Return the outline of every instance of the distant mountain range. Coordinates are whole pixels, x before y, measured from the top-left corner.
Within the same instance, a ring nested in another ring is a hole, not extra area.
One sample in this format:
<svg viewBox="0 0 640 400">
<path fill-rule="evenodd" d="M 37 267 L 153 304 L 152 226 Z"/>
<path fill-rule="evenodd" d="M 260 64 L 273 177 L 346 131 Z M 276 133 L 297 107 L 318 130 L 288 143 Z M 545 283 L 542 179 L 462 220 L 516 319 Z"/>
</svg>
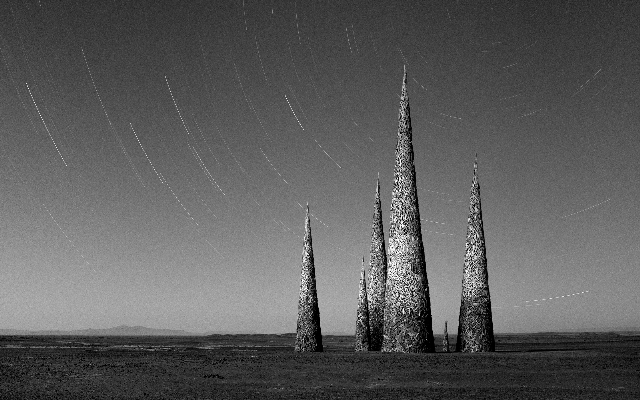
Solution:
<svg viewBox="0 0 640 400">
<path fill-rule="evenodd" d="M 62 330 L 52 330 L 34 331 L 7 329 L 0 329 L 0 335 L 26 335 L 61 336 L 197 336 L 203 334 L 188 332 L 183 330 L 161 329 L 157 329 L 140 326 L 132 326 L 122 325 L 117 327 L 102 329 L 88 329 L 64 331 Z"/>
</svg>

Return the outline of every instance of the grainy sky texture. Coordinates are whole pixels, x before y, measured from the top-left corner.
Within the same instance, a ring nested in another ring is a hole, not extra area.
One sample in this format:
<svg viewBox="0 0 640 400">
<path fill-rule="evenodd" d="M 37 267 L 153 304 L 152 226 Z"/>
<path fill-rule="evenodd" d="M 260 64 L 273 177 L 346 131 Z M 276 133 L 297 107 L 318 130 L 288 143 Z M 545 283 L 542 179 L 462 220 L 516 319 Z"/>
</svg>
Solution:
<svg viewBox="0 0 640 400">
<path fill-rule="evenodd" d="M 0 4 L 0 328 L 33 329 L 101 328 L 123 324 L 197 331 L 295 332 L 305 207 L 309 201 L 322 332 L 354 332 L 361 256 L 368 262 L 376 178 L 380 173 L 384 225 L 387 235 L 402 67 L 407 65 L 416 169 L 435 332 L 441 332 L 446 319 L 454 332 L 459 310 L 469 193 L 477 151 L 494 323 L 497 333 L 639 326 L 640 190 L 639 91 L 640 87 L 639 4 L 633 1 L 599 2 L 425 1 L 392 2 L 276 1 L 163 2 L 10 0 Z"/>
</svg>

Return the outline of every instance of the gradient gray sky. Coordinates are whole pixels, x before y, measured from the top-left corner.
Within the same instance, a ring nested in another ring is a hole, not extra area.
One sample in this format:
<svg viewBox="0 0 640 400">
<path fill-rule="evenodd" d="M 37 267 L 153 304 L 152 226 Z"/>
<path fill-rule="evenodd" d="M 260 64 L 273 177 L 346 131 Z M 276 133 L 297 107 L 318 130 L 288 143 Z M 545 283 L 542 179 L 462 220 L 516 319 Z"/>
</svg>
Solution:
<svg viewBox="0 0 640 400">
<path fill-rule="evenodd" d="M 384 223 L 387 235 L 402 69 L 407 65 L 420 203 L 435 333 L 442 331 L 445 319 L 455 333 L 459 309 L 467 214 L 474 156 L 477 151 L 495 331 L 514 332 L 640 326 L 638 288 L 640 168 L 638 143 L 640 68 L 638 2 L 558 2 L 464 1 L 356 2 L 307 1 L 135 2 L 113 1 L 81 2 L 9 1 L 0 5 L 0 328 L 33 329 L 100 328 L 124 324 L 195 331 L 295 332 L 305 203 L 310 203 L 322 332 L 354 332 L 361 256 L 368 258 L 376 176 L 380 173 Z"/>
</svg>

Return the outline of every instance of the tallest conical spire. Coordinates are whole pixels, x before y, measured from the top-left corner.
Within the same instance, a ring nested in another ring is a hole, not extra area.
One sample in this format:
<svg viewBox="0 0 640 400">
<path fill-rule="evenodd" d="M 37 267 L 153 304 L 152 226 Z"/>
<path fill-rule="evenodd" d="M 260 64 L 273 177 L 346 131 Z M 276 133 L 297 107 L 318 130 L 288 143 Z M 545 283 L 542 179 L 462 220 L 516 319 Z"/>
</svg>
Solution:
<svg viewBox="0 0 640 400">
<path fill-rule="evenodd" d="M 389 238 L 389 260 L 385 298 L 383 351 L 418 352 L 435 352 L 433 337 L 428 282 L 426 272 L 424 249 L 422 238 L 417 192 L 409 101 L 407 90 L 407 74 L 405 66 L 398 118 L 399 123 L 395 156 L 394 185 L 391 204 L 391 218 Z"/>
<path fill-rule="evenodd" d="M 392 196 L 391 212 L 390 235 L 412 235 L 420 239 L 420 246 L 422 249 L 421 226 L 418 205 L 416 178 L 412 140 L 412 131 L 409 101 L 407 90 L 407 74 L 405 66 L 398 118 L 399 124 L 395 157 L 394 184 Z M 424 256 L 420 262 L 424 265 Z"/>
<path fill-rule="evenodd" d="M 474 165 L 474 172 L 471 189 L 466 246 L 462 284 L 462 291 L 461 302 L 456 350 L 466 352 L 494 351 L 495 349 L 487 266 L 486 251 L 481 208 L 480 193 L 477 171 L 477 153 Z"/>
</svg>

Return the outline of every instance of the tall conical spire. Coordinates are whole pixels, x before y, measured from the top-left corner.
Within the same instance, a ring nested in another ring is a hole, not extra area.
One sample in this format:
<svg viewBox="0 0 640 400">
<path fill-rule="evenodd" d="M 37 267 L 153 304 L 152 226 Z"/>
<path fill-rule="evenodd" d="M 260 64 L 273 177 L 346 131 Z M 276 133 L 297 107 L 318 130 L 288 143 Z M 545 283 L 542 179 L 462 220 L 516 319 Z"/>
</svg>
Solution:
<svg viewBox="0 0 640 400">
<path fill-rule="evenodd" d="M 394 186 L 392 194 L 390 231 L 389 236 L 389 260 L 385 296 L 383 351 L 416 352 L 434 352 L 435 348 L 433 336 L 431 310 L 419 211 L 413 148 L 409 101 L 407 93 L 407 75 L 405 66 L 398 119 L 399 124 L 395 157 Z"/>
<path fill-rule="evenodd" d="M 387 269 L 387 261 L 386 246 L 384 237 L 380 196 L 380 184 L 378 177 L 376 188 L 376 192 L 372 228 L 372 233 L 370 250 L 369 291 L 369 315 L 370 337 L 370 350 L 377 351 L 381 350 L 383 340 L 384 312 L 385 302 L 384 304 Z"/>
<path fill-rule="evenodd" d="M 365 272 L 364 258 L 363 256 L 359 287 L 359 291 L 356 328 L 355 337 L 355 351 L 370 351 L 370 339 L 369 312 L 367 294 L 367 290 Z"/>
<path fill-rule="evenodd" d="M 305 225 L 304 247 L 302 255 L 302 262 L 299 303 L 298 308 L 297 331 L 295 349 L 296 352 L 311 351 L 322 351 L 323 349 L 320 325 L 320 318 L 317 295 L 314 262 L 309 213 L 309 207 L 307 202 Z"/>
<path fill-rule="evenodd" d="M 474 165 L 474 174 L 471 188 L 466 247 L 462 284 L 462 291 L 456 351 L 473 352 L 495 351 L 495 343 L 493 333 L 493 328 L 487 266 L 485 241 L 483 227 L 480 197 L 480 190 L 477 173 L 477 153 Z"/>
</svg>

